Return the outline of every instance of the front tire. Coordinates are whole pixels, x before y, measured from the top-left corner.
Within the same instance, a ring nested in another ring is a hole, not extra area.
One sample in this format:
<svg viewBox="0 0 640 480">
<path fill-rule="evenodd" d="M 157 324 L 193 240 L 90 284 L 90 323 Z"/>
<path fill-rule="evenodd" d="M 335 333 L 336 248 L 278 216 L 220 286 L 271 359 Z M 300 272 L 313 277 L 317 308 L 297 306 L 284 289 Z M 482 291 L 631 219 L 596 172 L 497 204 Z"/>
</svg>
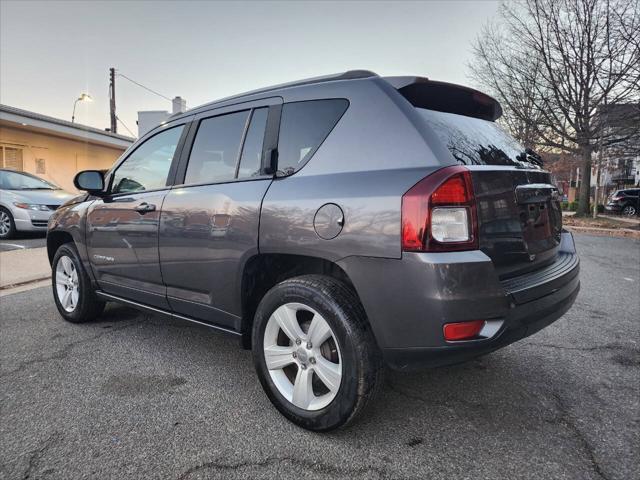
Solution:
<svg viewBox="0 0 640 480">
<path fill-rule="evenodd" d="M 84 323 L 95 319 L 104 311 L 105 303 L 96 297 L 87 274 L 78 255 L 76 247 L 73 243 L 65 243 L 57 250 L 52 263 L 52 282 L 53 294 L 58 311 L 65 320 L 74 323 Z"/>
<path fill-rule="evenodd" d="M 632 216 L 636 215 L 637 211 L 635 206 L 631 205 L 627 205 L 623 208 L 622 213 L 623 215 L 628 216 Z"/>
<path fill-rule="evenodd" d="M 9 210 L 3 207 L 0 207 L 0 239 L 8 239 L 13 238 L 16 232 L 15 222 L 12 215 Z"/>
<path fill-rule="evenodd" d="M 281 282 L 268 292 L 258 306 L 253 327 L 252 344 L 254 362 L 260 382 L 273 405 L 290 421 L 308 430 L 327 431 L 348 425 L 359 415 L 374 396 L 381 383 L 382 359 L 362 307 L 355 293 L 343 283 L 332 278 L 318 275 L 306 275 Z"/>
</svg>

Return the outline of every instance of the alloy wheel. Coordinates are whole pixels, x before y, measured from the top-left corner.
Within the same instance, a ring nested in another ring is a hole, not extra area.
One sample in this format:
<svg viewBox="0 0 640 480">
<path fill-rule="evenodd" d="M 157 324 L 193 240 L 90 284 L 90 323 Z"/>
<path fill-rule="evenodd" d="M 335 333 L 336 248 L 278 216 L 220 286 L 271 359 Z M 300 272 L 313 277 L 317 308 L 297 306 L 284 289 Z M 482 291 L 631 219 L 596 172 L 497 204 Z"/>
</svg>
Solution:
<svg viewBox="0 0 640 480">
<path fill-rule="evenodd" d="M 636 214 L 636 209 L 634 206 L 628 205 L 626 206 L 625 206 L 622 213 L 627 216 L 632 216 Z"/>
<path fill-rule="evenodd" d="M 2 211 L 0 211 L 0 236 L 4 236 L 7 235 L 11 228 L 11 220 L 6 212 Z"/>
<path fill-rule="evenodd" d="M 319 410 L 330 404 L 338 393 L 342 378 L 342 359 L 337 340 L 330 326 L 323 316 L 313 309 L 300 303 L 287 303 L 277 308 L 270 317 L 265 328 L 263 347 L 265 362 L 272 380 L 278 390 L 283 397 L 297 407 L 309 411 Z"/>
<path fill-rule="evenodd" d="M 60 257 L 56 267 L 56 291 L 58 299 L 65 311 L 70 313 L 74 311 L 78 303 L 79 295 L 79 288 L 78 273 L 76 268 L 70 257 L 65 255 Z"/>
</svg>

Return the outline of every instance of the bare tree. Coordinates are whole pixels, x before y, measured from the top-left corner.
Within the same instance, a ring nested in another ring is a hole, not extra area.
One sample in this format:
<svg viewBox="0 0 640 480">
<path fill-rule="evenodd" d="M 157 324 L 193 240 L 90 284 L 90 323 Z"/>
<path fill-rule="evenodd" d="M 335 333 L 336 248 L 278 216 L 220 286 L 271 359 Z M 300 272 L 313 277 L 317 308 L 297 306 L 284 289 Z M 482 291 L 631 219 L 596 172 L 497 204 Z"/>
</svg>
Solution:
<svg viewBox="0 0 640 480">
<path fill-rule="evenodd" d="M 471 66 L 472 75 L 480 85 L 491 92 L 503 105 L 505 116 L 504 123 L 524 145 L 574 153 L 582 158 L 578 215 L 588 213 L 592 153 L 597 149 L 624 142 L 640 134 L 640 122 L 627 122 L 624 132 L 605 124 L 600 113 L 607 104 L 636 104 L 640 109 L 640 12 L 638 0 L 520 0 L 501 4 L 498 21 L 486 26 L 473 45 L 475 59 Z"/>
</svg>

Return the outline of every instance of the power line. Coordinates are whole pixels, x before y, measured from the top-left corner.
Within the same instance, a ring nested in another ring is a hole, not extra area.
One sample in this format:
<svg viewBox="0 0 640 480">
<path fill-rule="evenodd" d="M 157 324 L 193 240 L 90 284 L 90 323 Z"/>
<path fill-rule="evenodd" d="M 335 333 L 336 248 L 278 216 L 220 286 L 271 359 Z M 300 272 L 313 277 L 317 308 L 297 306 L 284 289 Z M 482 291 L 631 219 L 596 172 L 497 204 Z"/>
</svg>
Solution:
<svg viewBox="0 0 640 480">
<path fill-rule="evenodd" d="M 169 101 L 172 101 L 172 99 L 155 91 L 152 89 L 143 85 L 136 81 L 121 73 L 117 73 L 117 75 L 126 79 L 140 87 L 148 91 Z"/>
<path fill-rule="evenodd" d="M 127 126 L 116 114 L 116 118 L 124 127 L 133 137 L 137 137 L 136 136 Z"/>
</svg>

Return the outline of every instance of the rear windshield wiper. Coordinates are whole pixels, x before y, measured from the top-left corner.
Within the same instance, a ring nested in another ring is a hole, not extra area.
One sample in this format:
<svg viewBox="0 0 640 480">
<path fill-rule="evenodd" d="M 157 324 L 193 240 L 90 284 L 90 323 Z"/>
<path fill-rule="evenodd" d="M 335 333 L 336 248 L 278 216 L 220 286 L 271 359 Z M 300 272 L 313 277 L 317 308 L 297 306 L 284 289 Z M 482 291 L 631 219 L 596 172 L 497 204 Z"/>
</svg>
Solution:
<svg viewBox="0 0 640 480">
<path fill-rule="evenodd" d="M 524 152 L 521 153 L 515 158 L 520 161 L 524 163 L 529 163 L 537 165 L 541 167 L 543 166 L 543 161 L 541 156 L 531 148 L 526 148 Z"/>
</svg>

